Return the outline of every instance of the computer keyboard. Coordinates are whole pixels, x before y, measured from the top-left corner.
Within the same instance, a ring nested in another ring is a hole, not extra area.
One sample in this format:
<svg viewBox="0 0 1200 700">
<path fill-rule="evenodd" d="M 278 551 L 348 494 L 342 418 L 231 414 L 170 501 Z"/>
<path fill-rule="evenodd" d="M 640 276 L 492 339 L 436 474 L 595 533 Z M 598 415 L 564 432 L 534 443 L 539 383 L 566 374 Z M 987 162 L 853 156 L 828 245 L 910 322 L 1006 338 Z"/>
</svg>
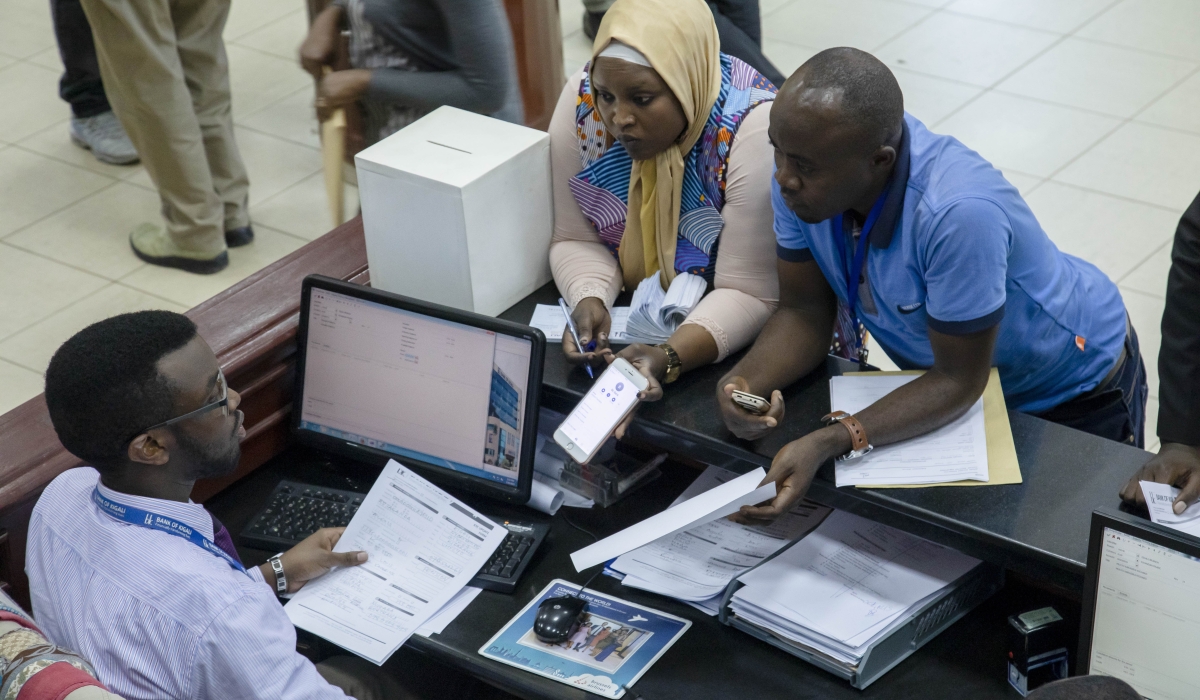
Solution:
<svg viewBox="0 0 1200 700">
<path fill-rule="evenodd" d="M 282 480 L 272 493 L 265 508 L 257 514 L 240 534 L 239 539 L 243 546 L 271 551 L 286 551 L 322 527 L 346 527 L 365 499 L 366 494 Z M 508 533 L 489 560 L 468 585 L 508 593 L 514 592 L 518 580 L 549 530 L 548 524 L 515 522 L 488 516 L 507 529 Z"/>
<path fill-rule="evenodd" d="M 346 527 L 364 500 L 365 494 L 309 485 L 285 480 L 280 482 L 268 500 L 267 505 L 250 523 L 240 536 L 241 543 L 245 546 L 261 549 L 282 551 L 290 548 L 322 527 Z"/>
</svg>

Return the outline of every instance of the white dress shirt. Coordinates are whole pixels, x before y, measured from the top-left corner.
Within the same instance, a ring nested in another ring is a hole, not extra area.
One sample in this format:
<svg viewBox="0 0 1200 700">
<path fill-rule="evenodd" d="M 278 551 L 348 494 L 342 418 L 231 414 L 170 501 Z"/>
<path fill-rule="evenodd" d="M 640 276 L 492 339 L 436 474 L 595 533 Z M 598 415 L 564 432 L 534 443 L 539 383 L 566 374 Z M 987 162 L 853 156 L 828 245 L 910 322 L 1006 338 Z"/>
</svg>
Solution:
<svg viewBox="0 0 1200 700">
<path fill-rule="evenodd" d="M 296 631 L 256 566 L 241 574 L 220 558 L 181 537 L 119 521 L 101 511 L 91 499 L 100 475 L 86 466 L 64 472 L 48 486 L 35 506 L 29 526 L 26 563 L 35 618 L 52 641 L 76 651 L 90 661 L 107 687 L 128 700 L 197 699 L 342 700 L 348 696 L 321 677 L 312 663 L 295 651 Z M 100 485 L 101 494 L 119 503 L 173 518 L 212 539 L 214 524 L 202 505 L 140 497 L 114 492 Z"/>
</svg>

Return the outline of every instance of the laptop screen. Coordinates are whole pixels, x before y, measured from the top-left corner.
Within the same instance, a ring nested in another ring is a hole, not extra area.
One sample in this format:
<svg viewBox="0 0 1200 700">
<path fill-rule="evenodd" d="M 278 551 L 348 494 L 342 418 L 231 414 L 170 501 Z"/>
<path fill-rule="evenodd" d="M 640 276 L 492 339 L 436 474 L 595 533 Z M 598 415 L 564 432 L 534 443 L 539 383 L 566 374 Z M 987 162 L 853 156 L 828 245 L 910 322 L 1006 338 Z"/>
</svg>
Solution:
<svg viewBox="0 0 1200 700">
<path fill-rule="evenodd" d="M 298 428 L 475 478 L 517 486 L 533 347 L 532 341 L 315 287 L 309 300 L 302 395 Z"/>
<path fill-rule="evenodd" d="M 1128 682 L 1143 696 L 1152 700 L 1194 700 L 1200 697 L 1200 677 L 1193 673 L 1200 650 L 1200 559 L 1111 527 L 1103 527 L 1100 545 L 1090 651 L 1088 659 L 1091 674 L 1112 676 Z"/>
</svg>

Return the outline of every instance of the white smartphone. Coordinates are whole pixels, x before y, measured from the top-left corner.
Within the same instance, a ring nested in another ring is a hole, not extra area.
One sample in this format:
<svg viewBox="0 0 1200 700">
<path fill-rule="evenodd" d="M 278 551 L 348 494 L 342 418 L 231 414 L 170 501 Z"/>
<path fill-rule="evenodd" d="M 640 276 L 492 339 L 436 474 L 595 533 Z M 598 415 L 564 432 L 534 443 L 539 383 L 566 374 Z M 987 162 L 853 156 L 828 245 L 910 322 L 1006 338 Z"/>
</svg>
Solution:
<svg viewBox="0 0 1200 700">
<path fill-rule="evenodd" d="M 593 457 L 616 427 L 638 403 L 638 393 L 648 387 L 648 381 L 631 363 L 618 357 L 600 376 L 589 391 L 556 431 L 553 438 L 572 458 L 581 464 L 585 464 Z"/>
<path fill-rule="evenodd" d="M 732 391 L 732 400 L 743 408 L 753 413 L 760 414 L 764 414 L 770 410 L 770 403 L 765 399 L 751 393 L 738 390 Z"/>
</svg>

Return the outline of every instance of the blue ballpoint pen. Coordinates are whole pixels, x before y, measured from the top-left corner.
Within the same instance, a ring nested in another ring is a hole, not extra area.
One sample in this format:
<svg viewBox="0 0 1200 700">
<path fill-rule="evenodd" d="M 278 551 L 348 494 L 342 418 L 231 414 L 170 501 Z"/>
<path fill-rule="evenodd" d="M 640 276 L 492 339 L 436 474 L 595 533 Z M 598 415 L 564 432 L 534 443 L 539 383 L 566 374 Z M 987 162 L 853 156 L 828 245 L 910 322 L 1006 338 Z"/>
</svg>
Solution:
<svg viewBox="0 0 1200 700">
<path fill-rule="evenodd" d="M 575 325 L 571 316 L 571 310 L 566 303 L 564 299 L 561 298 L 557 301 L 565 314 L 567 326 L 572 335 L 577 347 L 582 352 L 589 352 L 595 349 L 595 340 L 590 341 L 586 349 L 581 342 Z M 585 368 L 590 378 L 594 378 L 594 373 L 590 364 L 585 364 Z"/>
</svg>

